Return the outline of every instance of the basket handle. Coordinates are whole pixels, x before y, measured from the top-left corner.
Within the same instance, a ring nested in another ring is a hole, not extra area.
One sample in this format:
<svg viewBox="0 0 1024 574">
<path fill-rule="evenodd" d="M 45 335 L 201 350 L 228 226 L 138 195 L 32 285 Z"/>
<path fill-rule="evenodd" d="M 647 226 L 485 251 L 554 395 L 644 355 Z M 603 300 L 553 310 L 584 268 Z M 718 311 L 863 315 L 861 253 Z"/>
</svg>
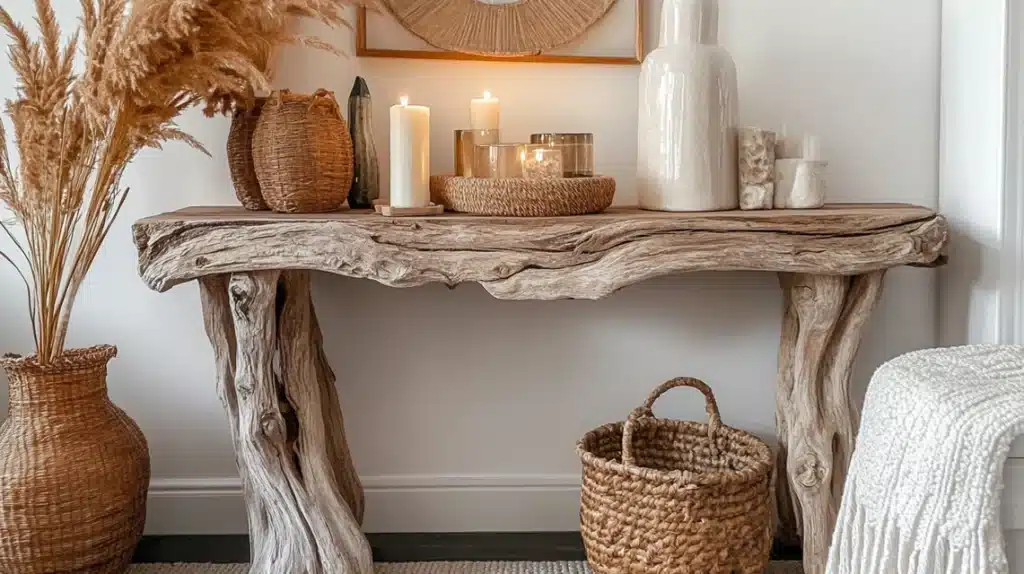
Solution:
<svg viewBox="0 0 1024 574">
<path fill-rule="evenodd" d="M 652 410 L 656 401 L 669 390 L 679 387 L 690 387 L 698 390 L 704 395 L 706 403 L 706 411 L 709 418 L 708 429 L 708 435 L 712 440 L 721 425 L 721 419 L 716 399 L 710 387 L 701 380 L 688 377 L 680 377 L 667 382 L 652 391 L 643 405 L 633 410 L 624 424 L 622 442 L 622 463 L 628 466 L 635 466 L 635 459 L 633 451 L 633 438 L 636 422 L 642 419 L 655 418 Z"/>
<path fill-rule="evenodd" d="M 321 101 L 326 101 L 339 119 L 343 119 L 341 113 L 340 107 L 333 91 L 328 90 L 324 88 L 319 88 L 312 95 L 309 107 L 311 109 Z"/>
</svg>

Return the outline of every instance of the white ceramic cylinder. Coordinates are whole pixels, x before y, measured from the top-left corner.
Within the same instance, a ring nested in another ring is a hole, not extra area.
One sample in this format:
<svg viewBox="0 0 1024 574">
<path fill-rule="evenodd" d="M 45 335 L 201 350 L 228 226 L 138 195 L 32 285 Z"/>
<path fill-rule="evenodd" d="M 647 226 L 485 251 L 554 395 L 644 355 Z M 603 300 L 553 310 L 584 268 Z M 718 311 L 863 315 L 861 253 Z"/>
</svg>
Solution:
<svg viewBox="0 0 1024 574">
<path fill-rule="evenodd" d="M 483 97 L 471 100 L 471 126 L 473 130 L 496 130 L 500 129 L 500 101 L 488 92 Z"/>
<path fill-rule="evenodd" d="M 737 144 L 738 94 L 735 64 L 727 51 L 714 43 L 717 38 L 718 0 L 665 0 L 663 7 L 662 45 L 646 58 L 641 74 L 638 145 L 638 181 L 640 206 L 644 209 L 666 211 L 711 211 L 736 209 L 739 205 Z"/>
<path fill-rule="evenodd" d="M 409 106 L 403 99 L 403 103 L 392 107 L 390 115 L 390 167 L 391 179 L 390 206 L 395 207 L 426 207 L 430 205 L 430 108 L 422 106 Z"/>
<path fill-rule="evenodd" d="M 717 45 L 719 18 L 717 0 L 690 0 L 686 1 L 664 0 L 662 10 L 661 30 L 659 40 L 659 47 L 679 45 L 684 45 L 692 42 L 707 45 Z"/>
</svg>

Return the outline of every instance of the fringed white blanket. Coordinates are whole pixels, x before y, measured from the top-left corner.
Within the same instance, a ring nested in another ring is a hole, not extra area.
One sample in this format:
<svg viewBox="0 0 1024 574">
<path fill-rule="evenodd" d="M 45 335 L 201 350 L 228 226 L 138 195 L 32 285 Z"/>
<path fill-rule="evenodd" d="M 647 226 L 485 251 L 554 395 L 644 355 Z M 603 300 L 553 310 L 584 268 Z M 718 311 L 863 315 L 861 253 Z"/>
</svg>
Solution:
<svg viewBox="0 0 1024 574">
<path fill-rule="evenodd" d="M 827 574 L 998 574 L 1007 572 L 1000 515 L 1003 468 L 1012 440 L 1024 431 L 1024 346 L 975 346 L 917 352 L 891 361 L 876 372 L 867 393 L 862 424 L 842 502 L 828 562 Z"/>
</svg>

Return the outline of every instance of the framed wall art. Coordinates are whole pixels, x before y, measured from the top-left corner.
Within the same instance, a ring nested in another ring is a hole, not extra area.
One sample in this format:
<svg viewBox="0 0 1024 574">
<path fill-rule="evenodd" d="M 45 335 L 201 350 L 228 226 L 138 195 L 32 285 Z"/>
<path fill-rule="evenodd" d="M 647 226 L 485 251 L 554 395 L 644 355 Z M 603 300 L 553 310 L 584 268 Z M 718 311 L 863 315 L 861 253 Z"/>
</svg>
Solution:
<svg viewBox="0 0 1024 574">
<path fill-rule="evenodd" d="M 378 12 L 359 8 L 357 22 L 357 56 L 366 57 L 553 63 L 636 65 L 641 64 L 644 54 L 644 0 L 381 0 L 382 9 Z"/>
</svg>

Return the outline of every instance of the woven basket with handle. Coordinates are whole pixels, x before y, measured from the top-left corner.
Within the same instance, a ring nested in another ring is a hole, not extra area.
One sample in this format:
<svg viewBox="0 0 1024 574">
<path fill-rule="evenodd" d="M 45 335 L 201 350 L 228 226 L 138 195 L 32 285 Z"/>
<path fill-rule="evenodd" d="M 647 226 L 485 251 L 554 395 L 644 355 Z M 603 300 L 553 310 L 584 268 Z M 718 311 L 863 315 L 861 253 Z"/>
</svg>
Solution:
<svg viewBox="0 0 1024 574">
<path fill-rule="evenodd" d="M 765 443 L 753 435 L 722 424 L 714 395 L 704 382 L 690 378 L 677 378 L 658 387 L 642 406 L 633 411 L 626 422 L 606 425 L 587 433 L 576 446 L 583 463 L 581 527 L 589 563 L 596 574 L 761 574 L 768 565 L 771 541 L 770 513 L 771 451 Z M 705 394 L 709 424 L 656 419 L 651 410 L 657 399 L 671 388 L 692 387 Z"/>
<path fill-rule="evenodd" d="M 253 160 L 263 197 L 269 207 L 276 212 L 289 213 L 317 213 L 338 211 L 345 206 L 353 177 L 353 146 L 348 127 L 332 92 L 322 89 L 311 95 L 292 94 L 286 90 L 274 92 L 263 107 L 253 138 Z"/>
</svg>

